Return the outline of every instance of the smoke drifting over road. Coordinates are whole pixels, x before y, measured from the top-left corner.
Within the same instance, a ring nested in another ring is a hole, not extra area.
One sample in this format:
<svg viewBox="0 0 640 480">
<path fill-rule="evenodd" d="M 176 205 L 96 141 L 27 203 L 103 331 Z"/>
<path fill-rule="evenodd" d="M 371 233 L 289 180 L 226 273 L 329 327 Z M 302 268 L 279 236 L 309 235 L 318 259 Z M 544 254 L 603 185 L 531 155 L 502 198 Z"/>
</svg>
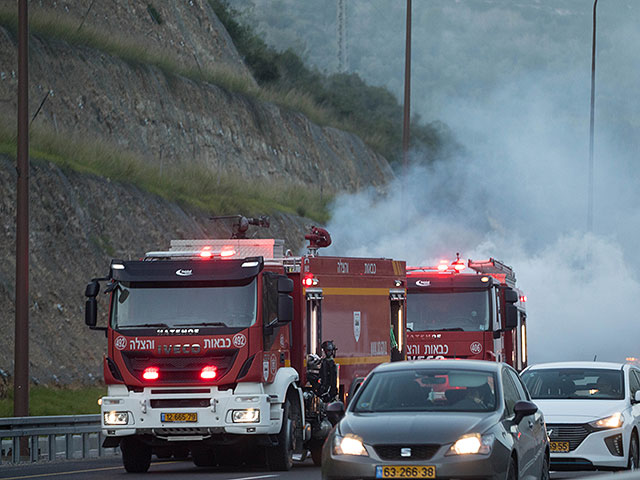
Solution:
<svg viewBox="0 0 640 480">
<path fill-rule="evenodd" d="M 463 258 L 481 259 L 492 256 L 512 266 L 528 299 L 530 361 L 534 362 L 577 359 L 622 360 L 628 356 L 640 356 L 640 297 L 638 241 L 640 234 L 640 175 L 636 165 L 640 148 L 640 98 L 636 87 L 640 72 L 640 1 L 620 0 L 598 4 L 598 55 L 597 59 L 594 224 L 593 233 L 586 233 L 592 2 L 581 0 L 437 0 L 414 3 L 412 107 L 425 121 L 440 120 L 448 124 L 465 150 L 433 163 L 421 152 L 412 152 L 412 166 L 407 175 L 392 182 L 385 193 L 369 191 L 336 199 L 329 228 L 335 243 L 326 254 L 381 256 L 406 259 L 410 265 L 431 264 L 460 252 Z M 350 69 L 374 84 L 385 84 L 402 99 L 404 2 L 348 1 Z M 307 58 L 321 69 L 333 70 L 336 57 L 328 24 L 335 20 L 335 2 L 306 2 L 253 0 L 255 18 L 261 18 L 260 27 L 277 46 L 285 48 L 302 44 Z M 268 12 L 287 28 L 268 23 Z M 297 21 L 296 10 L 305 8 Z"/>
</svg>

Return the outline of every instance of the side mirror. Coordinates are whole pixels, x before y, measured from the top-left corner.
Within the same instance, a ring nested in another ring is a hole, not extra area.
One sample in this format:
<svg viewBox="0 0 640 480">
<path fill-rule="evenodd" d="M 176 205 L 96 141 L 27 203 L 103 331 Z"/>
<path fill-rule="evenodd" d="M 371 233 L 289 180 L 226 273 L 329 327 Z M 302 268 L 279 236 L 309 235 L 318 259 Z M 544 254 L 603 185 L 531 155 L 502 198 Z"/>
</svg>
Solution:
<svg viewBox="0 0 640 480">
<path fill-rule="evenodd" d="M 514 423 L 518 424 L 524 417 L 535 414 L 538 410 L 537 405 L 529 401 L 521 400 L 516 402 L 514 406 L 514 410 L 515 416 Z"/>
<path fill-rule="evenodd" d="M 509 288 L 504 291 L 505 299 L 506 303 L 516 303 L 518 300 L 518 293 L 514 290 L 510 288 Z"/>
<path fill-rule="evenodd" d="M 518 311 L 516 306 L 512 304 L 507 304 L 506 307 L 505 323 L 505 327 L 508 329 L 516 328 L 518 325 Z"/>
<path fill-rule="evenodd" d="M 87 284 L 85 291 L 85 296 L 87 297 L 91 297 L 95 298 L 98 295 L 100 288 L 98 281 L 94 280 Z"/>
<path fill-rule="evenodd" d="M 97 301 L 95 296 L 90 296 L 87 300 L 85 306 L 85 324 L 90 327 L 95 327 L 97 322 Z"/>
<path fill-rule="evenodd" d="M 293 292 L 294 286 L 293 280 L 289 278 L 285 277 L 279 277 L 278 280 L 278 292 L 281 293 L 289 293 Z"/>
<path fill-rule="evenodd" d="M 345 411 L 345 407 L 342 401 L 337 401 L 328 404 L 326 408 L 327 417 L 333 426 L 344 416 Z"/>
<path fill-rule="evenodd" d="M 278 295 L 278 323 L 281 324 L 289 323 L 293 320 L 294 312 L 293 303 L 293 299 L 290 295 L 282 293 Z"/>
<path fill-rule="evenodd" d="M 637 390 L 634 395 L 634 399 L 635 403 L 640 403 L 640 390 Z"/>
</svg>

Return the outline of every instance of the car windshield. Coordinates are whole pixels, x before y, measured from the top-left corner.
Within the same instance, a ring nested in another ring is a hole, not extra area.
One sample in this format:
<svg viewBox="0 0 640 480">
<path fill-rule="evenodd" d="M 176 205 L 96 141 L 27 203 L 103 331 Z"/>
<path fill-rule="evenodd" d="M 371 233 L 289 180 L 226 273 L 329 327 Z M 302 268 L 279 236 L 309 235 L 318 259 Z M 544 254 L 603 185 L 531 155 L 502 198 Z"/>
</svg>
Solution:
<svg viewBox="0 0 640 480">
<path fill-rule="evenodd" d="M 407 296 L 407 327 L 409 331 L 436 331 L 449 330 L 472 331 L 485 331 L 489 329 L 489 295 L 487 289 L 473 291 L 465 290 L 450 291 L 452 290 L 441 291 L 435 290 L 419 292 L 410 292 Z"/>
<path fill-rule="evenodd" d="M 116 287 L 112 302 L 112 327 L 117 328 L 130 328 L 146 326 L 161 327 L 200 327 L 204 326 L 237 327 L 245 328 L 254 324 L 256 320 L 257 301 L 256 278 L 246 285 L 222 286 L 175 286 L 163 286 L 143 284 L 134 284 L 127 286 L 121 283 Z"/>
<path fill-rule="evenodd" d="M 621 370 L 601 369 L 551 368 L 528 370 L 520 376 L 527 387 L 533 399 L 624 399 L 623 375 Z"/>
<path fill-rule="evenodd" d="M 410 369 L 412 370 L 391 371 L 374 373 L 368 381 L 364 384 L 353 409 L 354 412 L 392 412 L 415 411 L 463 411 L 467 412 L 492 411 L 496 408 L 495 376 L 491 373 L 479 371 L 451 369 L 442 370 L 426 369 Z"/>
</svg>

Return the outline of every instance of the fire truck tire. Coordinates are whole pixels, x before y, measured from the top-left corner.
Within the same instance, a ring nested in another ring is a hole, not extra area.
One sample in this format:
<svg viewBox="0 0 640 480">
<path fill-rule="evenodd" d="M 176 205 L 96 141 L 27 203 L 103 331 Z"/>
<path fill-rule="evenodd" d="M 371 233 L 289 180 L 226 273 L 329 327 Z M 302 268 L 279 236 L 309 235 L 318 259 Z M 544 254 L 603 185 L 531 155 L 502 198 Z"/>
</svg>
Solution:
<svg viewBox="0 0 640 480">
<path fill-rule="evenodd" d="M 310 444 L 311 457 L 315 466 L 321 466 L 323 441 L 315 441 Z"/>
<path fill-rule="evenodd" d="M 295 445 L 295 437 L 296 421 L 300 422 L 299 417 L 298 409 L 287 395 L 283 408 L 283 418 L 282 425 L 277 437 L 278 445 L 266 448 L 266 454 L 268 467 L 272 471 L 287 471 L 291 469 L 293 465 L 293 456 Z"/>
<path fill-rule="evenodd" d="M 128 473 L 146 473 L 150 466 L 152 453 L 152 447 L 134 436 L 130 437 L 124 437 L 119 444 L 122 452 L 123 465 Z"/>
</svg>

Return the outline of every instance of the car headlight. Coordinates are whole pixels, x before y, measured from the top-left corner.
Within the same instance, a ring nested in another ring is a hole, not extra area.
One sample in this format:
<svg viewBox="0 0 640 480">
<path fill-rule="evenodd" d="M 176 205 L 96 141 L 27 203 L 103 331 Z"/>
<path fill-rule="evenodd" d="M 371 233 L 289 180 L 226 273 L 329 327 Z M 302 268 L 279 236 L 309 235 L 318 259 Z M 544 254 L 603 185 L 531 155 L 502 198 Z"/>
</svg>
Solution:
<svg viewBox="0 0 640 480">
<path fill-rule="evenodd" d="M 622 426 L 624 422 L 624 417 L 621 412 L 617 412 L 609 416 L 589 423 L 589 425 L 595 428 L 600 429 L 614 428 L 618 428 Z"/>
<path fill-rule="evenodd" d="M 244 409 L 242 410 L 232 410 L 232 423 L 260 423 L 260 409 Z"/>
<path fill-rule="evenodd" d="M 104 413 L 104 421 L 105 425 L 124 425 L 128 424 L 129 413 L 125 411 L 111 411 Z"/>
<path fill-rule="evenodd" d="M 336 435 L 334 438 L 333 453 L 337 455 L 345 455 L 368 456 L 368 453 L 360 438 L 352 434 L 348 434 L 343 437 Z"/>
<path fill-rule="evenodd" d="M 480 454 L 486 455 L 490 453 L 495 438 L 494 434 L 481 435 L 476 433 L 468 434 L 461 437 L 452 445 L 446 455 L 457 455 Z"/>
</svg>

